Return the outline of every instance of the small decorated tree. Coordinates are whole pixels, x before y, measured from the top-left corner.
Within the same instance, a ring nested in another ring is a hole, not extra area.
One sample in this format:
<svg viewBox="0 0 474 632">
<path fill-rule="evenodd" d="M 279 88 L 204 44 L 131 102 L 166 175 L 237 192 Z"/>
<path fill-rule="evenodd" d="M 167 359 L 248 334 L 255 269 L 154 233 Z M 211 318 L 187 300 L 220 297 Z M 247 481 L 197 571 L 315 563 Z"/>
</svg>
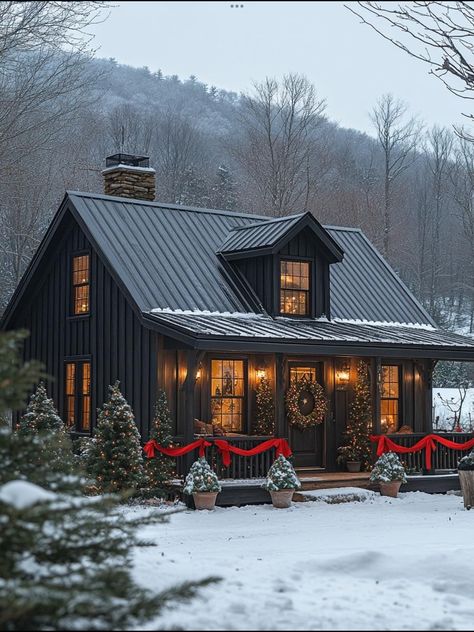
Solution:
<svg viewBox="0 0 474 632">
<path fill-rule="evenodd" d="M 396 453 L 392 452 L 388 452 L 381 455 L 373 467 L 370 478 L 371 482 L 379 483 L 381 494 L 386 496 L 397 497 L 399 489 L 402 483 L 406 483 L 407 479 L 404 467 Z"/>
<path fill-rule="evenodd" d="M 154 457 L 146 460 L 145 465 L 148 482 L 148 486 L 154 491 L 162 494 L 167 492 L 170 480 L 173 478 L 175 472 L 174 463 L 174 459 L 158 452 Z M 172 433 L 173 424 L 168 406 L 166 395 L 164 391 L 160 391 L 158 395 L 155 407 L 154 417 L 150 433 L 150 440 L 155 440 L 161 447 L 168 448 L 173 446 Z"/>
<path fill-rule="evenodd" d="M 265 375 L 259 379 L 256 390 L 256 412 L 255 419 L 254 434 L 263 436 L 274 435 L 275 425 L 275 413 L 273 395 L 271 386 L 268 377 Z"/>
<path fill-rule="evenodd" d="M 366 363 L 360 360 L 357 367 L 357 380 L 354 389 L 354 398 L 350 407 L 347 427 L 344 439 L 344 445 L 338 448 L 338 463 L 345 464 L 350 461 L 360 462 L 362 469 L 365 470 L 369 469 L 371 457 L 370 428 L 372 417 L 371 392 Z"/>
<path fill-rule="evenodd" d="M 140 437 L 131 408 L 122 394 L 117 381 L 114 385 L 109 387 L 109 397 L 107 401 L 99 412 L 94 443 L 91 447 L 89 465 L 91 473 L 95 476 L 99 492 L 113 492 L 125 490 L 136 490 L 144 483 L 144 472 L 142 451 Z"/>
<path fill-rule="evenodd" d="M 300 482 L 292 465 L 283 455 L 277 457 L 267 473 L 267 477 L 262 486 L 265 489 L 269 491 L 279 491 L 289 489 L 293 490 L 301 487 Z"/>
<path fill-rule="evenodd" d="M 222 489 L 221 485 L 216 474 L 211 468 L 205 457 L 200 457 L 191 467 L 189 472 L 186 477 L 183 490 L 185 494 L 193 495 L 195 505 L 196 509 L 214 509 L 216 501 L 217 495 Z"/>
</svg>

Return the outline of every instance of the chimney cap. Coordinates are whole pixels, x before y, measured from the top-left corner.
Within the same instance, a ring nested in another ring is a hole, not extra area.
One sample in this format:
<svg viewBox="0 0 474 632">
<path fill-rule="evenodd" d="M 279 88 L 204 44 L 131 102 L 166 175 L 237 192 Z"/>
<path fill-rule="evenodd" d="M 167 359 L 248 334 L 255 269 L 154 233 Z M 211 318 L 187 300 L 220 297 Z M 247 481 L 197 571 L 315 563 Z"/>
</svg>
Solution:
<svg viewBox="0 0 474 632">
<path fill-rule="evenodd" d="M 149 156 L 141 156 L 132 154 L 122 153 L 117 153 L 110 156 L 106 157 L 106 168 L 115 166 L 120 165 L 126 165 L 136 167 L 140 167 L 149 168 Z"/>
</svg>

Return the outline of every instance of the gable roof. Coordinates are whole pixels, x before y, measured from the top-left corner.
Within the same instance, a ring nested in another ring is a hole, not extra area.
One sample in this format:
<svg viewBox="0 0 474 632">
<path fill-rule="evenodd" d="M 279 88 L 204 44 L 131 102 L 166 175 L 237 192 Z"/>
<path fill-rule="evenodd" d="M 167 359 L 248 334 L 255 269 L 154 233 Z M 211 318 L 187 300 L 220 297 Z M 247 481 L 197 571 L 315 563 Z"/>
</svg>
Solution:
<svg viewBox="0 0 474 632">
<path fill-rule="evenodd" d="M 15 308 L 34 270 L 52 239 L 63 214 L 69 209 L 117 280 L 142 314 L 148 314 L 155 308 L 178 310 L 251 313 L 259 310 L 257 299 L 237 286 L 225 263 L 216 253 L 236 229 L 269 223 L 295 226 L 303 216 L 299 215 L 275 222 L 265 217 L 242 213 L 185 207 L 89 193 L 68 192 L 41 245 L 4 315 L 4 323 Z M 365 321 L 378 321 L 435 325 L 436 324 L 360 230 L 337 227 L 324 228 L 344 254 L 344 261 L 330 266 L 331 284 L 331 316 L 335 318 Z"/>
<path fill-rule="evenodd" d="M 291 239 L 299 232 L 306 228 L 312 231 L 316 237 L 320 240 L 327 250 L 330 259 L 334 262 L 340 262 L 343 258 L 343 252 L 338 244 L 334 239 L 308 211 L 304 213 L 281 218 L 271 218 L 244 226 L 237 227 L 231 230 L 227 238 L 219 249 L 219 253 L 224 255 L 228 259 L 253 256 L 260 256 L 264 254 L 276 253 Z"/>
</svg>

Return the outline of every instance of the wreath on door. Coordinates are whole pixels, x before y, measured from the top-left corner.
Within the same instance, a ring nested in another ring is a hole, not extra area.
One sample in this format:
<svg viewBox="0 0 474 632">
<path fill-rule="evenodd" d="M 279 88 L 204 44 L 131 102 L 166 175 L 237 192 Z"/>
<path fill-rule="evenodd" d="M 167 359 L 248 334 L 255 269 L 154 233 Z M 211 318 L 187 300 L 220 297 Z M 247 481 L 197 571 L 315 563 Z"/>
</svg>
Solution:
<svg viewBox="0 0 474 632">
<path fill-rule="evenodd" d="M 292 381 L 286 393 L 286 406 L 288 421 L 291 425 L 301 430 L 309 429 L 323 422 L 328 408 L 328 403 L 322 386 L 316 381 L 312 381 L 305 377 Z"/>
</svg>

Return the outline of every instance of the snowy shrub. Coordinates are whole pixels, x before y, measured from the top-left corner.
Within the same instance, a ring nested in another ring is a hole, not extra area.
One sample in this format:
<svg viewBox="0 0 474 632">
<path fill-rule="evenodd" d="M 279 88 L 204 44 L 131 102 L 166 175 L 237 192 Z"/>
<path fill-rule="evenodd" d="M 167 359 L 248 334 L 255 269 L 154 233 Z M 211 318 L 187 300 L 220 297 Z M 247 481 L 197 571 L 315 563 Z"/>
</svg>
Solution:
<svg viewBox="0 0 474 632">
<path fill-rule="evenodd" d="M 472 470 L 470 471 L 474 470 L 474 451 L 471 451 L 469 454 L 461 458 L 458 464 L 458 470 L 467 471 Z"/>
<path fill-rule="evenodd" d="M 204 457 L 200 457 L 197 461 L 194 462 L 185 480 L 184 493 L 189 494 L 200 492 L 221 492 L 221 486 L 217 476 Z"/>
<path fill-rule="evenodd" d="M 286 489 L 299 489 L 301 486 L 300 482 L 291 463 L 284 457 L 281 455 L 277 457 L 267 473 L 267 477 L 262 486 L 265 489 L 269 491 L 278 491 Z"/>
<path fill-rule="evenodd" d="M 387 482 L 400 481 L 403 483 L 407 482 L 405 470 L 398 456 L 393 452 L 386 452 L 377 461 L 374 466 L 371 473 L 370 480 L 372 482 Z"/>
</svg>

